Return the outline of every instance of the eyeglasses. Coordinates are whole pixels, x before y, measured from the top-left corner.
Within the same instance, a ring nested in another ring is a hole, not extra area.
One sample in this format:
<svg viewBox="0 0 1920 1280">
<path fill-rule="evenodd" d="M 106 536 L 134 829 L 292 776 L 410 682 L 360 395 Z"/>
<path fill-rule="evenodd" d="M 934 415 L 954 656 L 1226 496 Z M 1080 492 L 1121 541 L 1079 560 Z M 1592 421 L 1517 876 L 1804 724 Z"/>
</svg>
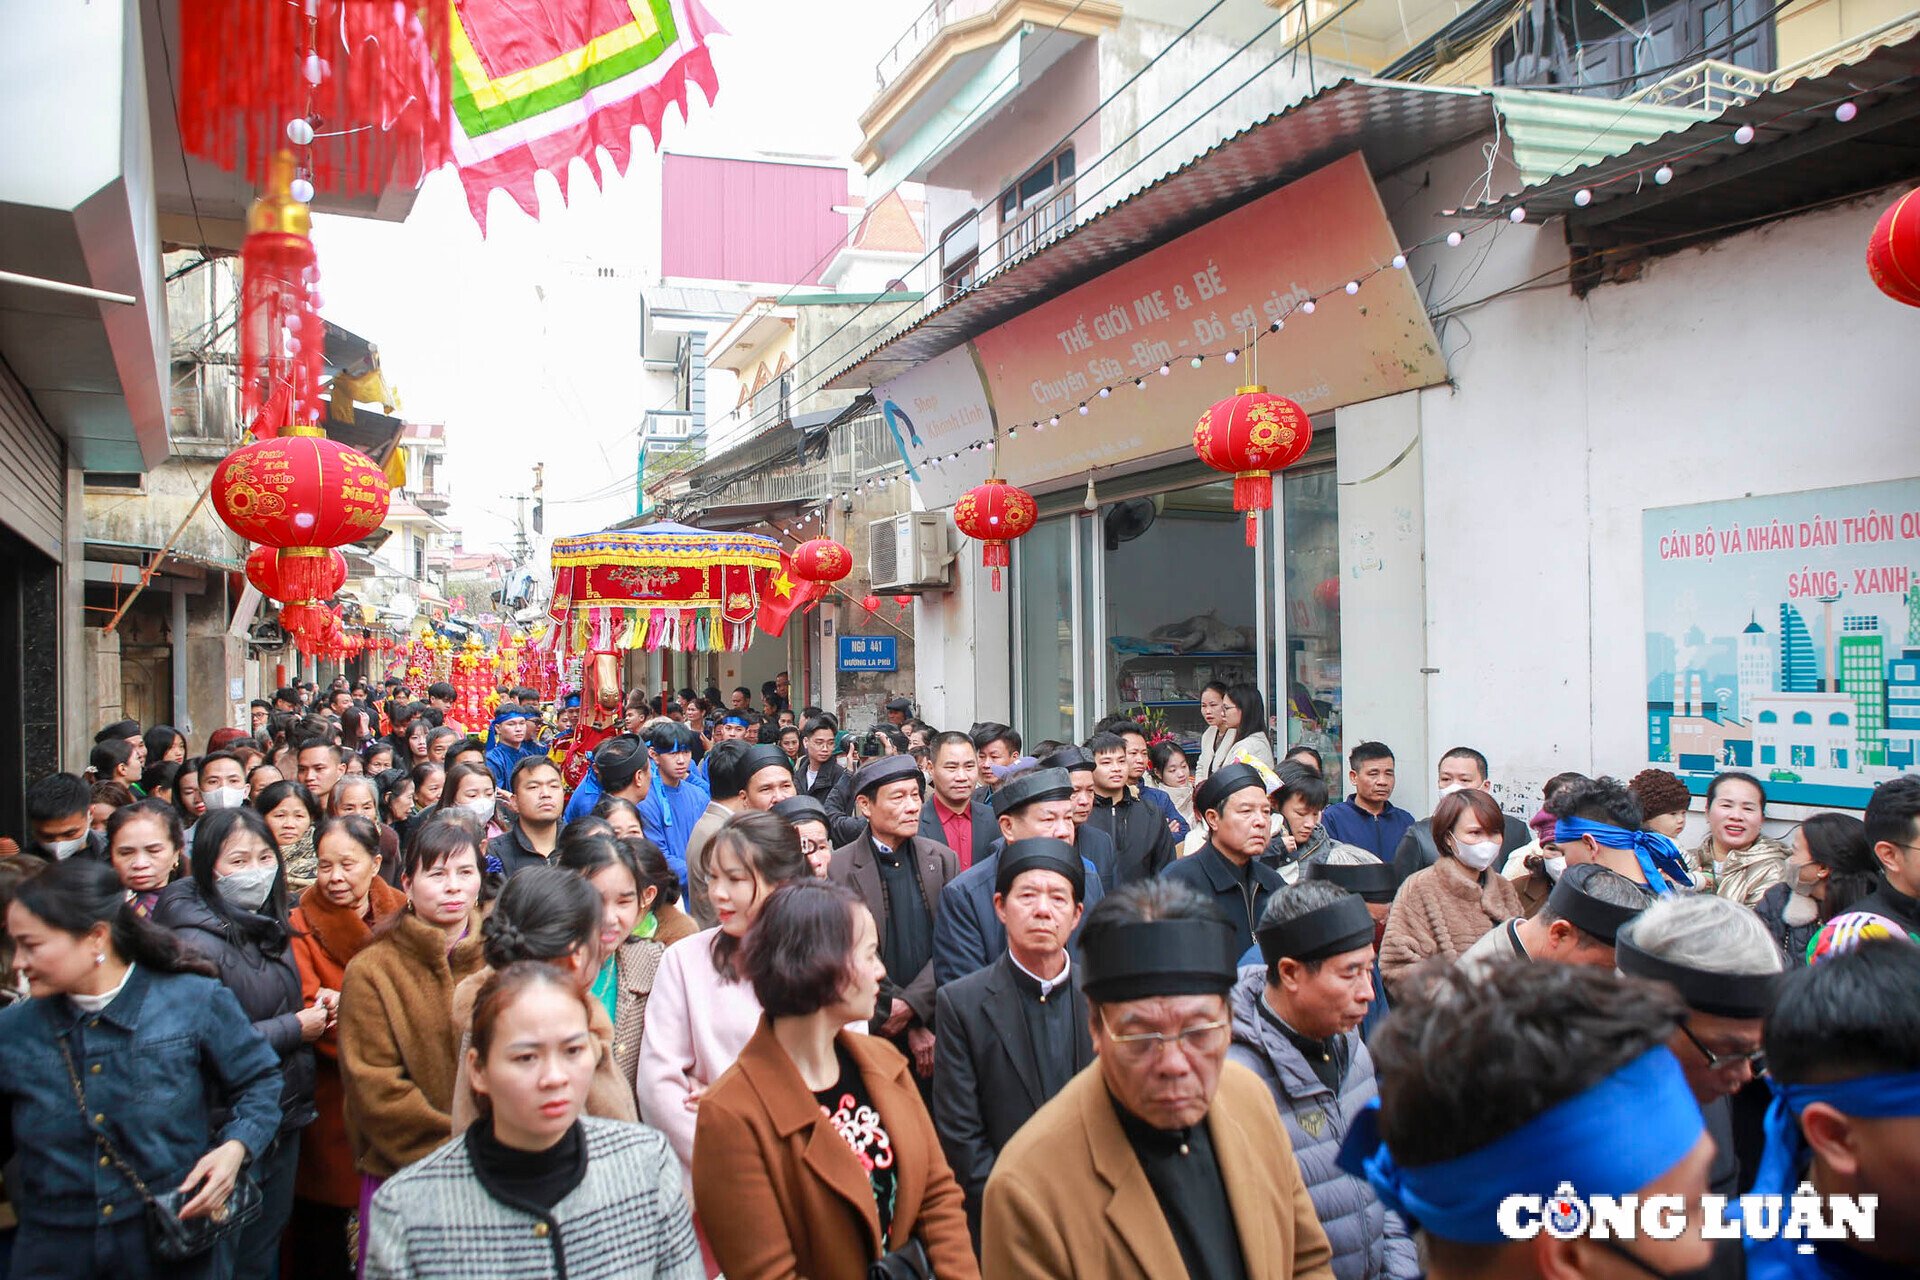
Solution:
<svg viewBox="0 0 1920 1280">
<path fill-rule="evenodd" d="M 1125 1035 L 1113 1034 L 1103 1010 L 1101 1016 L 1102 1026 L 1116 1056 L 1126 1061 L 1137 1063 L 1157 1058 L 1161 1045 L 1175 1044 L 1185 1056 L 1207 1056 L 1222 1049 L 1230 1030 L 1230 1021 L 1222 1020 L 1202 1024 L 1174 1033 L 1148 1032 Z"/>
<path fill-rule="evenodd" d="M 1680 1031 L 1701 1054 L 1708 1069 L 1714 1071 L 1731 1069 L 1743 1063 L 1748 1066 L 1754 1076 L 1759 1076 L 1766 1071 L 1766 1058 L 1763 1049 L 1744 1053 L 1718 1054 L 1707 1048 L 1683 1021 L 1679 1026 Z"/>
</svg>

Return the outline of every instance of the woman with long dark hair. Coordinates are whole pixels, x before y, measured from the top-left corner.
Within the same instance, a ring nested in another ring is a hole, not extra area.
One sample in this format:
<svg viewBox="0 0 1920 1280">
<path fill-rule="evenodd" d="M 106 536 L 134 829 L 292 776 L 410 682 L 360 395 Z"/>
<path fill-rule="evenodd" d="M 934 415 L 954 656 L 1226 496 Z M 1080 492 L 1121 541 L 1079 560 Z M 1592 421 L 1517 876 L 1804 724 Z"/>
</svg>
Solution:
<svg viewBox="0 0 1920 1280">
<path fill-rule="evenodd" d="M 12 1246 L 11 1276 L 81 1280 L 196 1280 L 222 1273 L 222 1245 L 180 1263 L 161 1263 L 150 1251 L 143 1184 L 153 1196 L 181 1189 L 183 1221 L 222 1216 L 245 1164 L 268 1151 L 280 1122 L 281 1066 L 230 993 L 173 935 L 136 915 L 111 867 L 75 857 L 20 884 L 7 911 L 7 931 L 35 998 L 0 1011 L 0 1106 L 6 1107 L 4 1154 L 31 1152 L 7 1190 L 20 1224 Z"/>
<path fill-rule="evenodd" d="M 380 828 L 362 816 L 331 817 L 321 824 L 316 842 L 316 881 L 292 914 L 293 948 L 305 999 L 310 1003 L 337 1002 L 347 966 L 371 942 L 374 932 L 406 907 L 407 897 L 380 877 L 384 859 Z M 286 1256 L 294 1280 L 345 1280 L 354 1270 L 346 1226 L 359 1201 L 359 1179 L 346 1129 L 337 1026 L 328 1029 L 314 1045 L 316 1118 L 302 1139 Z M 348 786 L 344 778 L 335 786 L 334 799 Z"/>
<path fill-rule="evenodd" d="M 599 894 L 576 874 L 554 866 L 531 866 L 507 879 L 482 927 L 485 966 L 461 982 L 454 992 L 452 1018 L 455 1035 L 461 1046 L 451 1114 L 453 1135 L 461 1135 L 476 1117 L 474 1096 L 466 1073 L 465 1050 L 471 1030 L 474 1003 L 482 986 L 493 973 L 519 962 L 532 961 L 553 966 L 567 974 L 584 994 L 590 989 L 601 965 L 600 926 L 603 912 Z M 613 1057 L 614 1021 L 602 1009 L 591 1019 L 596 1061 L 586 1105 L 587 1114 L 631 1122 L 637 1120 L 631 1086 L 621 1075 Z"/>
<path fill-rule="evenodd" d="M 742 941 L 767 897 L 782 884 L 814 877 L 792 825 L 770 813 L 751 811 L 735 815 L 718 829 L 705 852 L 709 896 L 720 923 L 668 949 L 655 978 L 636 1073 L 636 1086 L 642 1119 L 665 1133 L 683 1164 L 691 1165 L 696 1111 L 703 1092 L 731 1065 L 759 1025 L 761 1007 L 737 962 Z"/>
<path fill-rule="evenodd" d="M 250 809 L 219 810 L 201 821 L 191 862 L 192 878 L 177 881 L 162 892 L 153 910 L 153 922 L 172 929 L 185 949 L 215 966 L 221 979 L 281 1061 L 282 1077 L 280 1132 L 273 1144 L 255 1156 L 250 1170 L 260 1185 L 263 1203 L 261 1216 L 239 1232 L 232 1258 L 235 1277 L 265 1279 L 275 1274 L 278 1243 L 292 1206 L 300 1133 L 314 1118 L 314 1061 L 311 1046 L 334 1021 L 334 1004 L 306 1004 L 291 946 L 283 862 L 264 821 Z"/>
<path fill-rule="evenodd" d="M 146 730 L 143 736 L 147 768 L 162 762 L 179 763 L 185 760 L 187 755 L 187 743 L 183 734 L 171 725 L 154 725 Z"/>
<path fill-rule="evenodd" d="M 1243 753 L 1270 770 L 1275 767 L 1271 736 L 1268 731 L 1266 706 L 1262 694 L 1256 685 L 1250 683 L 1229 686 L 1222 700 L 1216 717 L 1220 732 L 1215 751 L 1214 765 L 1209 774 L 1239 759 Z"/>
<path fill-rule="evenodd" d="M 1809 964 L 1808 949 L 1825 923 L 1853 909 L 1855 903 L 1872 891 L 1878 879 L 1878 866 L 1862 820 L 1846 813 L 1818 813 L 1807 819 L 1790 837 L 1789 881 L 1769 887 L 1754 908 L 1780 946 L 1789 969 Z"/>
<path fill-rule="evenodd" d="M 182 762 L 175 776 L 172 803 L 180 819 L 183 829 L 190 831 L 207 809 L 200 788 L 200 766 L 202 757 L 194 756 Z"/>
</svg>

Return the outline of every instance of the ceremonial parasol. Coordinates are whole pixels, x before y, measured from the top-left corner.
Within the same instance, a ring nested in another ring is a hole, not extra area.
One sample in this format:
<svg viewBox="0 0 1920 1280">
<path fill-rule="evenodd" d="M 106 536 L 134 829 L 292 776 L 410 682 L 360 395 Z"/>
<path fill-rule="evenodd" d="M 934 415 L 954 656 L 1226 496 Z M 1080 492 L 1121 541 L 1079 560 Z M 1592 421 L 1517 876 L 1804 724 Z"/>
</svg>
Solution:
<svg viewBox="0 0 1920 1280">
<path fill-rule="evenodd" d="M 668 521 L 629 530 L 614 530 L 554 539 L 551 558 L 555 586 L 549 613 L 556 624 L 551 642 L 562 655 L 623 649 L 705 651 L 744 651 L 750 642 L 762 591 L 780 563 L 780 546 L 774 539 L 746 533 L 703 531 Z"/>
</svg>

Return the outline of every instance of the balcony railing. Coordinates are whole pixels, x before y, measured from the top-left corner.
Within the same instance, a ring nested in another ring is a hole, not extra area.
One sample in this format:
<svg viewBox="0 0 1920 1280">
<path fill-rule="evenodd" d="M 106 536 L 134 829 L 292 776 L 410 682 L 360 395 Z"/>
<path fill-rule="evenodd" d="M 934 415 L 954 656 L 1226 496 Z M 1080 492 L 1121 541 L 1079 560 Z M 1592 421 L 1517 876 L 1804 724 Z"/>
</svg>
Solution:
<svg viewBox="0 0 1920 1280">
<path fill-rule="evenodd" d="M 1076 205 L 1074 183 L 1070 181 L 1060 186 L 1003 230 L 997 242 L 1000 262 L 1012 261 L 1057 230 L 1062 230 L 1071 225 Z"/>
<path fill-rule="evenodd" d="M 450 495 L 433 489 L 426 489 L 413 494 L 413 501 L 423 510 L 433 515 L 442 515 L 449 509 L 451 502 Z"/>
<path fill-rule="evenodd" d="M 886 50 L 876 64 L 876 91 L 884 91 L 935 37 L 949 25 L 990 12 L 997 7 L 999 0 L 933 0 L 915 18 L 905 33 Z"/>
<path fill-rule="evenodd" d="M 1694 110 L 1716 114 L 1730 107 L 1743 104 L 1773 87 L 1774 74 L 1708 58 L 1653 83 L 1629 96 L 1629 102 Z"/>
</svg>

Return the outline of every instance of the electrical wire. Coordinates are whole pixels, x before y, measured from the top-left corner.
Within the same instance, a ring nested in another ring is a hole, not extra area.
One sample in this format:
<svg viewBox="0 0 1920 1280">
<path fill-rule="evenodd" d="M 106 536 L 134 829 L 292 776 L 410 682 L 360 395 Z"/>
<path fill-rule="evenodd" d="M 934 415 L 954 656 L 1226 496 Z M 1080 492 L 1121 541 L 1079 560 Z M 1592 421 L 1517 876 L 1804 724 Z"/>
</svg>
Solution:
<svg viewBox="0 0 1920 1280">
<path fill-rule="evenodd" d="M 1240 56 L 1245 50 L 1302 5 L 1296 4 L 1276 17 L 1121 140 L 1108 149 L 1101 159 L 1111 156 L 1157 122 L 1196 89 Z M 1300 37 L 1284 46 L 1264 65 L 1193 118 L 1198 123 L 1317 34 L 1358 4 L 1361 0 L 1345 0 L 1339 9 L 1305 30 Z M 1183 128 L 1148 150 L 1095 191 L 1085 202 L 1090 204 L 1184 133 Z M 795 360 L 796 366 L 833 339 L 876 303 L 868 302 Z M 834 371 L 813 376 L 804 388 L 796 388 L 795 395 L 818 389 Z M 911 301 L 881 324 L 883 331 L 918 305 Z M 759 412 L 744 425 L 750 431 L 772 412 L 772 406 Z M 1064 138 L 1041 153 L 1050 154 L 1064 144 Z M 994 242 L 997 247 L 1013 231 L 1010 227 Z M 923 264 L 930 255 L 924 255 L 909 271 Z M 1095 108 L 1096 113 L 1111 100 L 1111 95 Z M 1168 50 L 1162 50 L 1155 58 L 1163 57 Z"/>
</svg>

